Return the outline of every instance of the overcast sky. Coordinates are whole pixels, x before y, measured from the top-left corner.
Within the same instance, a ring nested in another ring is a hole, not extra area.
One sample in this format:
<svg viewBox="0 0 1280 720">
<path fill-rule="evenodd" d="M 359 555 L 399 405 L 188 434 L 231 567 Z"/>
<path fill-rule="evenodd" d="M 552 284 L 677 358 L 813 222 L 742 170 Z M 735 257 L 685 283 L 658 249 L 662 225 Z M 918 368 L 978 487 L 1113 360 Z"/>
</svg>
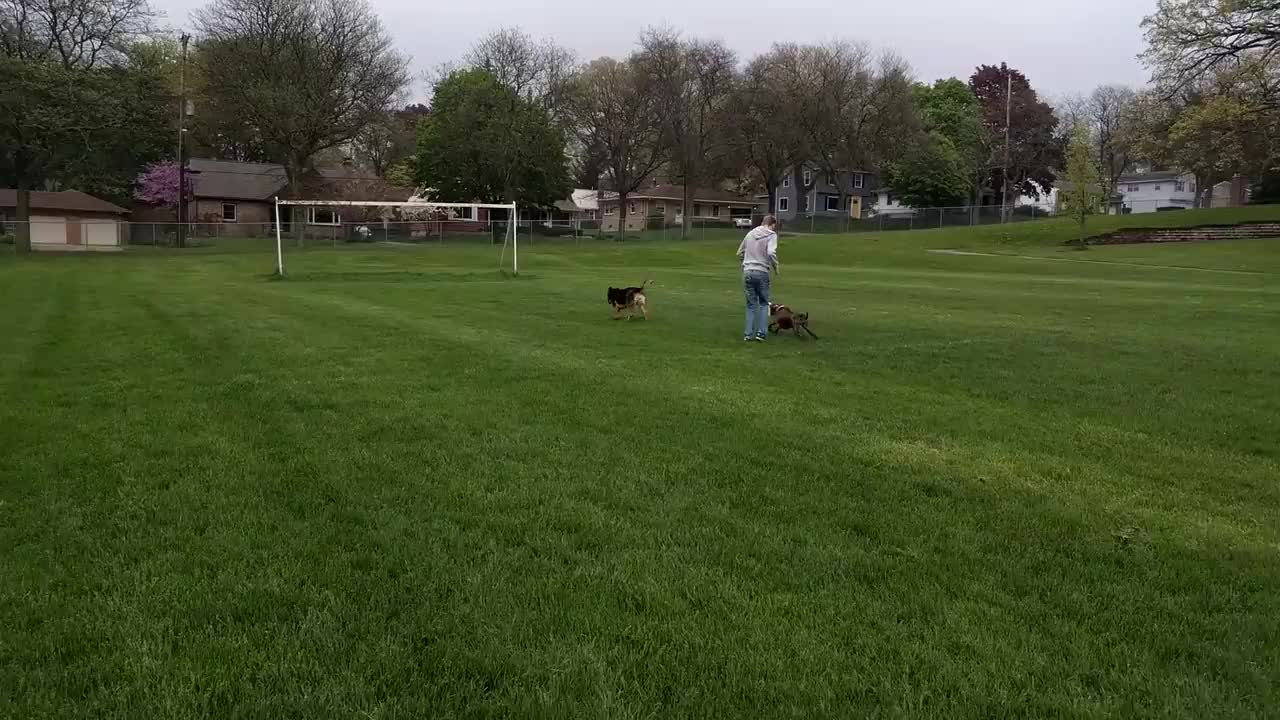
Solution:
<svg viewBox="0 0 1280 720">
<path fill-rule="evenodd" d="M 461 57 L 476 38 L 502 26 L 518 26 L 534 36 L 549 36 L 587 60 L 603 55 L 624 56 L 633 49 L 638 32 L 647 25 L 668 24 L 688 34 L 723 40 L 745 58 L 767 49 L 774 41 L 812 42 L 839 38 L 862 40 L 876 47 L 896 50 L 911 63 L 919 79 L 927 81 L 954 75 L 966 80 L 977 64 L 1007 62 L 1027 74 L 1034 88 L 1051 100 L 1066 93 L 1086 91 L 1101 83 L 1144 84 L 1148 74 L 1135 57 L 1144 48 L 1139 21 L 1153 10 L 1157 0 L 1080 0 L 1025 2 L 1002 0 L 848 0 L 837 5 L 806 0 L 649 0 L 641 2 L 612 2 L 605 0 L 425 0 L 369 0 L 418 74 Z M 200 0 L 152 0 L 174 28 L 190 27 L 190 11 L 203 4 Z M 424 99 L 424 83 L 418 78 L 413 89 L 414 99 Z"/>
</svg>

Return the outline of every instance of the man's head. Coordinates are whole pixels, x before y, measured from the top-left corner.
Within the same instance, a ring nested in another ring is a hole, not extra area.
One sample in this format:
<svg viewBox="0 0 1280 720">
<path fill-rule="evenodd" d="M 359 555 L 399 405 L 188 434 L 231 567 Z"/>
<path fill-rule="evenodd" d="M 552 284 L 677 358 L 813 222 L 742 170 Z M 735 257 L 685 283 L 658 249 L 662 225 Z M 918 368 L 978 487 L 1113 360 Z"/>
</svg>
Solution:
<svg viewBox="0 0 1280 720">
<path fill-rule="evenodd" d="M 775 229 L 777 224 L 777 218 L 773 215 L 769 214 L 764 216 L 761 223 L 761 226 L 771 229 Z"/>
</svg>

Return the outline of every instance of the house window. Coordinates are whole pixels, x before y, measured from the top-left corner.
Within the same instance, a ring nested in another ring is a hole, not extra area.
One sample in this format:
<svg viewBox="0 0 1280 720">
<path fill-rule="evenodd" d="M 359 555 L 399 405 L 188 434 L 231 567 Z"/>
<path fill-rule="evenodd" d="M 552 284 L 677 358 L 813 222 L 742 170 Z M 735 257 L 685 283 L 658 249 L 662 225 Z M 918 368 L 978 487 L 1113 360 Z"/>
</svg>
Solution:
<svg viewBox="0 0 1280 720">
<path fill-rule="evenodd" d="M 808 196 L 807 194 L 803 196 L 802 208 L 801 212 L 809 212 L 810 208 L 809 194 Z"/>
<path fill-rule="evenodd" d="M 813 181 L 812 171 L 807 169 L 803 173 L 803 184 L 807 187 L 811 185 Z"/>
<path fill-rule="evenodd" d="M 720 207 L 717 205 L 711 205 L 711 217 L 718 217 L 720 214 Z"/>
<path fill-rule="evenodd" d="M 790 175 L 785 175 L 782 180 L 782 187 L 787 188 L 791 187 L 791 179 Z"/>
<path fill-rule="evenodd" d="M 610 205 L 604 208 L 604 216 L 611 216 L 616 215 L 618 210 L 617 206 Z"/>
<path fill-rule="evenodd" d="M 1126 188 L 1128 192 L 1138 192 L 1141 188 L 1137 185 L 1130 185 Z"/>
<path fill-rule="evenodd" d="M 853 187 L 856 189 L 862 189 L 864 186 L 864 176 L 861 174 L 854 174 L 853 183 Z"/>
<path fill-rule="evenodd" d="M 694 204 L 694 217 L 701 217 L 703 212 L 703 206 L 699 204 Z"/>
<path fill-rule="evenodd" d="M 222 218 L 223 222 L 237 222 L 238 212 L 238 206 L 234 203 L 222 203 Z"/>
<path fill-rule="evenodd" d="M 789 198 L 785 197 L 778 197 L 777 200 L 777 207 L 779 212 L 789 212 Z"/>
<path fill-rule="evenodd" d="M 653 205 L 653 214 L 659 216 L 665 215 L 665 203 L 657 203 Z"/>
<path fill-rule="evenodd" d="M 628 201 L 628 214 L 635 214 L 636 210 L 636 205 L 634 201 Z"/>
<path fill-rule="evenodd" d="M 829 212 L 835 212 L 840 210 L 840 200 L 839 196 L 833 195 L 826 195 L 825 209 Z"/>
<path fill-rule="evenodd" d="M 1162 187 L 1162 186 L 1158 184 L 1154 186 L 1154 191 L 1161 191 Z"/>
<path fill-rule="evenodd" d="M 837 184 L 836 181 L 835 176 L 830 173 L 824 173 L 824 181 L 826 185 L 830 186 L 834 186 Z"/>
<path fill-rule="evenodd" d="M 1181 181 L 1175 181 L 1175 192 L 1185 192 L 1185 182 Z"/>
<path fill-rule="evenodd" d="M 476 220 L 476 208 L 471 206 L 455 207 L 455 219 L 460 220 Z"/>
<path fill-rule="evenodd" d="M 340 219 L 335 210 L 328 208 L 323 208 L 313 207 L 309 209 L 309 224 L 316 225 L 339 225 Z"/>
</svg>

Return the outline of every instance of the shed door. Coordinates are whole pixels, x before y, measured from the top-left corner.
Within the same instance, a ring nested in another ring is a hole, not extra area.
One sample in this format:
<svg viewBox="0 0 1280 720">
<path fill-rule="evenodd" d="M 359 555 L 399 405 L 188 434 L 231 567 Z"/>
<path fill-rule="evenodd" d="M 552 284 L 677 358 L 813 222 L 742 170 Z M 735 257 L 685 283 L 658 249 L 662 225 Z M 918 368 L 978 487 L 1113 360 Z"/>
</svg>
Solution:
<svg viewBox="0 0 1280 720">
<path fill-rule="evenodd" d="M 31 241 L 33 245 L 39 244 L 46 245 L 67 245 L 66 224 L 66 219 L 62 217 L 46 216 L 31 216 Z"/>
<path fill-rule="evenodd" d="M 99 219 L 83 221 L 86 232 L 87 244 L 91 246 L 115 246 L 119 244 L 118 224 L 117 220 Z"/>
</svg>

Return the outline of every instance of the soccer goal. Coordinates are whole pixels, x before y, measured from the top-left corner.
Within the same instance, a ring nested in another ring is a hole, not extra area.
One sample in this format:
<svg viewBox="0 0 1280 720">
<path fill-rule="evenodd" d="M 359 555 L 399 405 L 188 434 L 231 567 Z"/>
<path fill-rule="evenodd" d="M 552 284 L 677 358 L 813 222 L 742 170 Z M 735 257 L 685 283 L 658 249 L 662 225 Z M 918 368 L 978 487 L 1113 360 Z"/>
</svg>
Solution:
<svg viewBox="0 0 1280 720">
<path fill-rule="evenodd" d="M 310 226 L 344 227 L 356 236 L 366 240 L 378 239 L 378 221 L 369 221 L 368 214 L 380 215 L 383 230 L 391 223 L 402 228 L 413 228 L 409 234 L 430 237 L 437 231 L 442 243 L 446 226 L 466 226 L 478 232 L 489 232 L 495 244 L 500 230 L 502 239 L 498 267 L 505 268 L 508 251 L 511 257 L 510 271 L 514 275 L 519 273 L 518 240 L 518 213 L 516 203 L 455 203 L 414 200 L 403 202 L 308 200 L 284 200 L 276 197 L 274 211 L 278 277 L 285 277 L 284 252 L 284 238 L 282 208 L 305 208 L 307 212 L 298 220 Z M 343 222 L 343 209 L 361 213 L 364 217 L 351 221 Z M 286 221 L 292 224 L 295 218 L 289 217 Z M 337 230 L 333 235 L 336 244 Z M 387 219 L 394 215 L 395 221 Z"/>
</svg>

